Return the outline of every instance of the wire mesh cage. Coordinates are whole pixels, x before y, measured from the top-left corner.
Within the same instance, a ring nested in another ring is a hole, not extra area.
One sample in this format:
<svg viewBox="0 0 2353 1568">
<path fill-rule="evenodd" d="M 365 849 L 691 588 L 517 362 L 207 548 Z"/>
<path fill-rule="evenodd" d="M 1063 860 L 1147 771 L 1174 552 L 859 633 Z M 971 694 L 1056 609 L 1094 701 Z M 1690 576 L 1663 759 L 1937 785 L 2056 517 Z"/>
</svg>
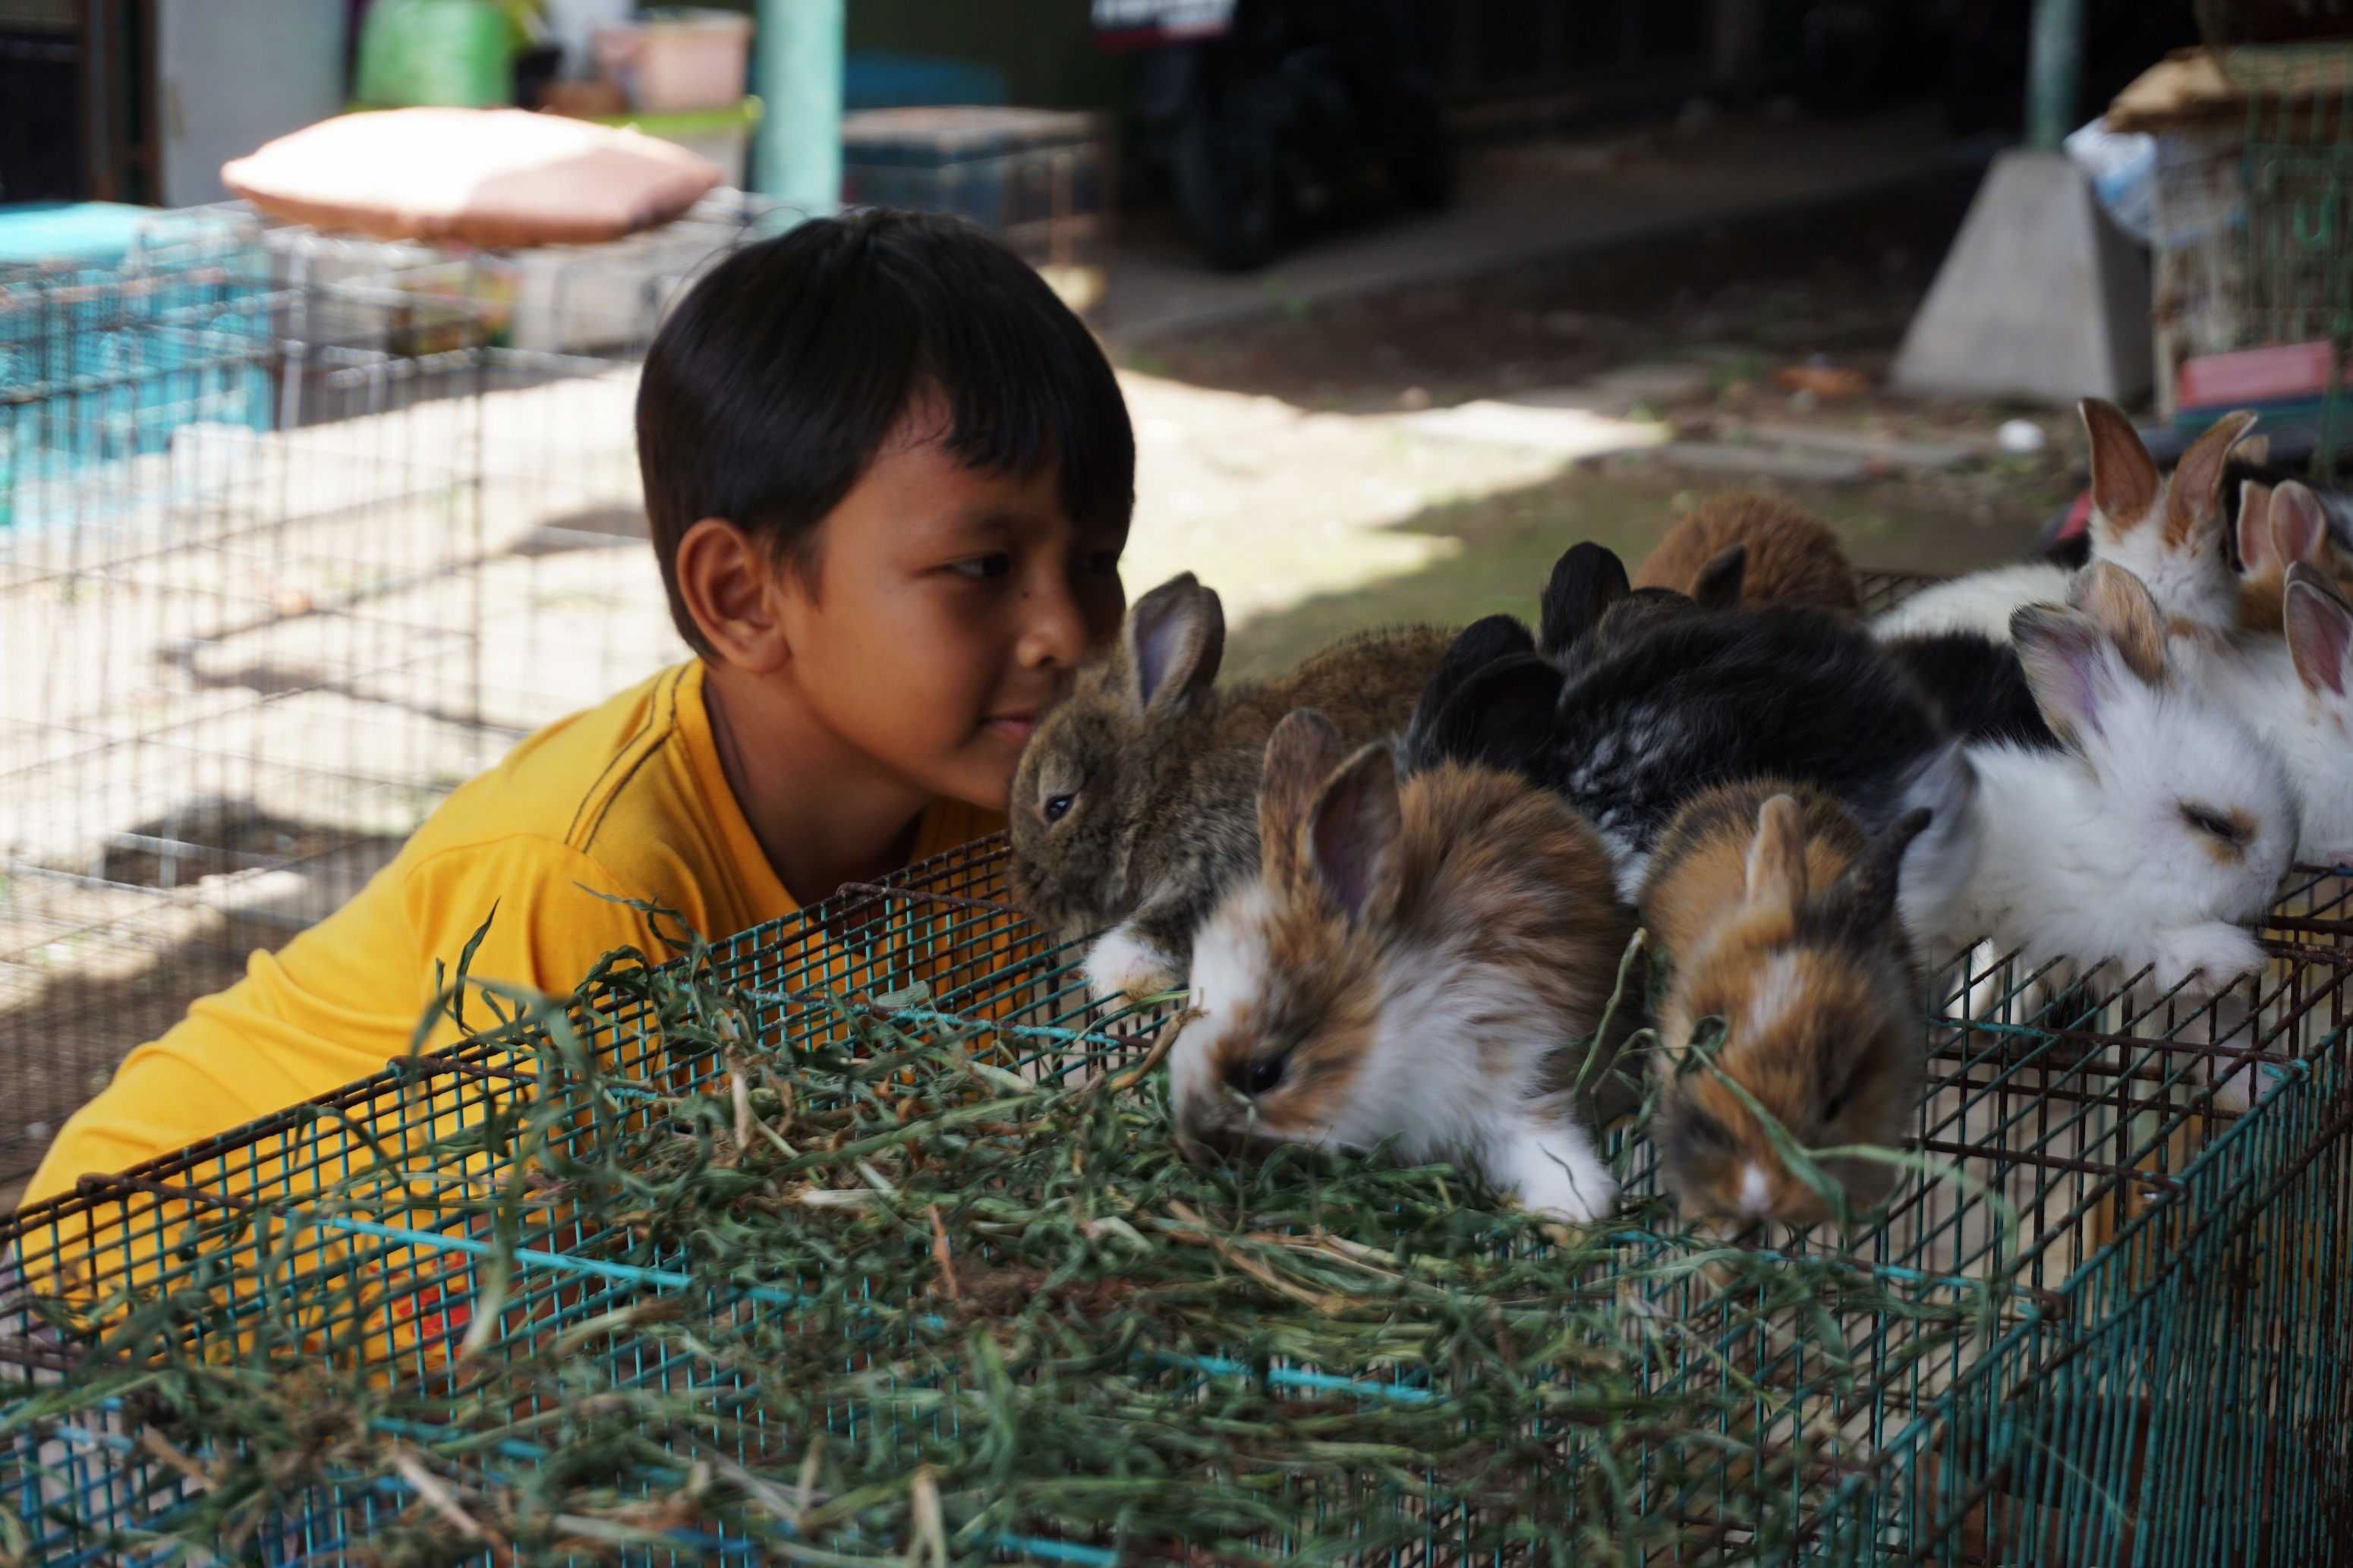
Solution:
<svg viewBox="0 0 2353 1568">
<path fill-rule="evenodd" d="M 303 1469 L 242 1399 L 243 1424 L 205 1429 L 138 1392 L 155 1373 L 137 1359 L 77 1405 L 21 1389 L 0 1470 L 0 1518 L 20 1561 L 162 1561 L 190 1518 L 219 1522 L 247 1556 L 290 1563 L 392 1550 L 435 1527 L 445 1555 L 493 1557 L 528 1528 L 554 1555 L 668 1561 L 770 1554 L 832 1565 L 967 1554 L 1050 1563 L 1271 1562 L 1296 1549 L 1393 1564 L 1555 1559 L 1580 1510 L 1608 1511 L 1626 1534 L 1577 1560 L 2208 1563 L 2340 1560 L 2353 1482 L 2351 1067 L 2346 1062 L 2353 879 L 2299 873 L 2264 930 L 2265 972 L 2201 1006 L 2105 970 L 2066 974 L 1978 949 L 1935 972 L 1915 1151 L 1958 1175 L 1908 1178 L 1855 1234 L 1677 1231 L 1662 1220 L 1647 1143 L 1612 1132 L 1634 1215 L 1581 1242 L 1482 1229 L 1449 1256 L 1523 1273 L 1573 1254 L 1576 1295 L 1612 1326 L 1518 1389 L 1468 1357 L 1466 1324 L 1504 1321 L 1511 1299 L 1410 1286 L 1415 1251 L 1451 1222 L 1397 1215 L 1361 1236 L 1257 1215 L 1091 1208 L 1085 1235 L 1115 1222 L 1209 1250 L 1218 1279 L 1265 1288 L 1248 1332 L 1126 1340 L 1119 1288 L 991 1267 L 1051 1209 L 1084 1207 L 1100 1163 L 1142 1164 L 1153 1151 L 1081 1136 L 1092 1096 L 1133 1089 L 1166 1015 L 1090 1007 L 1073 951 L 1049 948 L 1008 903 L 1002 841 L 984 841 L 712 949 L 709 990 L 661 994 L 595 980 L 563 1025 L 526 1020 L 20 1214 L 2 1357 L 52 1381 L 104 1345 L 185 1344 L 187 1363 L 234 1367 L 264 1347 L 323 1405 L 330 1367 L 368 1392 L 333 1458 Z M 1285 1415 L 1288 1447 L 1217 1449 L 1224 1491 L 1286 1492 L 1317 1532 L 1139 1542 L 1086 1497 L 1145 1498 L 1167 1477 L 1123 1468 L 1113 1415 L 1134 1426 Z M 827 1182 L 726 1189 L 760 1211 L 887 1214 L 855 1250 L 797 1270 L 730 1245 L 720 1216 L 665 1215 L 647 1167 L 673 1158 L 723 1171 L 758 1132 Z M 1071 1178 L 1047 1207 L 1015 1215 L 1004 1167 L 962 1169 L 1029 1088 L 1060 1091 L 1046 1163 Z M 987 1326 L 1042 1300 L 1090 1352 L 1049 1402 L 1046 1374 Z M 828 1048 L 868 1119 L 804 1104 L 749 1063 L 754 1045 L 812 1064 Z M 926 1102 L 913 1043 L 946 1040 L 984 1103 Z M 1350 1318 L 1345 1289 L 1372 1292 L 1356 1360 L 1303 1355 L 1310 1326 Z M 303 1483 L 229 1506 L 230 1450 L 259 1452 Z M 853 1493 L 816 1494 L 823 1436 L 892 1479 Z M 800 1354 L 829 1366 L 823 1399 L 786 1407 L 775 1380 Z M 908 1131 L 952 1126 L 932 1142 L 932 1206 L 897 1195 L 916 1178 Z M 1501 1405 L 1500 1469 L 1464 1459 L 1461 1436 Z M 1050 1476 L 1006 1509 L 987 1502 L 1029 1452 Z M 1588 1384 L 1650 1403 L 1630 1422 L 1577 1403 Z M 721 992 L 744 999 L 757 1043 L 700 1011 Z M 504 1384 L 486 1370 L 530 1360 L 555 1382 Z M 1869 596 L 1898 597 L 1910 581 L 1879 575 Z M 1776 1295 L 1805 1271 L 1825 1296 Z"/>
<path fill-rule="evenodd" d="M 776 204 L 728 195 L 653 237 L 503 257 L 367 242 L 263 222 L 235 207 L 162 219 L 121 268 L 18 268 L 0 276 L 0 1182 L 30 1170 L 63 1119 L 105 1081 L 121 1055 L 237 977 L 250 951 L 274 947 L 348 900 L 443 796 L 530 732 L 684 658 L 650 553 L 634 456 L 636 364 L 660 318 L 700 267 L 788 217 Z"/>
</svg>

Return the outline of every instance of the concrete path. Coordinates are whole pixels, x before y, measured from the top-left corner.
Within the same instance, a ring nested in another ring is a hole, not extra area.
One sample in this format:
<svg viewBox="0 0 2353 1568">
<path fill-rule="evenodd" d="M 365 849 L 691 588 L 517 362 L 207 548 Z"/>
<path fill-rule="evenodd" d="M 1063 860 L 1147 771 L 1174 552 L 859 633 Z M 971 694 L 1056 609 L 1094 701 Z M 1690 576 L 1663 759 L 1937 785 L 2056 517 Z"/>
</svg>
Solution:
<svg viewBox="0 0 2353 1568">
<path fill-rule="evenodd" d="M 1261 273 L 1208 271 L 1174 231 L 1132 237 L 1114 253 L 1108 290 L 1095 324 L 1113 344 L 1126 344 L 1404 285 L 1473 276 L 1718 220 L 1852 195 L 1923 173 L 1950 154 L 1937 112 L 1931 107 L 1857 119 L 1778 122 L 1760 113 L 1719 120 L 1697 130 L 1658 129 L 1491 150 L 1466 157 L 1461 198 L 1444 213 L 1400 215 L 1306 243 Z"/>
</svg>

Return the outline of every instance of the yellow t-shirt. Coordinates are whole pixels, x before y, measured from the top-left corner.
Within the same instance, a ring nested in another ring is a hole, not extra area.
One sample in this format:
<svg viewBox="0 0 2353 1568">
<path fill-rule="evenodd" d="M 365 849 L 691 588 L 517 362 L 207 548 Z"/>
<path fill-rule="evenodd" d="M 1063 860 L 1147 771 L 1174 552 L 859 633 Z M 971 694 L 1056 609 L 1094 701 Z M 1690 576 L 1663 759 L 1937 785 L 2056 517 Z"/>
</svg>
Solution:
<svg viewBox="0 0 2353 1568">
<path fill-rule="evenodd" d="M 677 910 L 692 929 L 714 939 L 792 913 L 797 905 L 774 872 L 724 778 L 702 699 L 702 665 L 691 661 L 529 737 L 494 769 L 455 791 L 354 900 L 274 954 L 257 951 L 238 984 L 194 1004 L 183 1022 L 128 1056 L 107 1089 L 67 1121 L 27 1189 L 26 1202 L 69 1189 L 84 1173 L 112 1173 L 373 1074 L 408 1051 L 417 1021 L 434 995 L 435 959 L 453 976 L 464 945 L 497 907 L 469 973 L 563 994 L 608 950 L 632 943 L 658 960 L 672 954 L 637 911 L 583 889 Z M 1002 815 L 945 799 L 925 810 L 913 853 L 920 859 L 1003 827 Z"/>
</svg>

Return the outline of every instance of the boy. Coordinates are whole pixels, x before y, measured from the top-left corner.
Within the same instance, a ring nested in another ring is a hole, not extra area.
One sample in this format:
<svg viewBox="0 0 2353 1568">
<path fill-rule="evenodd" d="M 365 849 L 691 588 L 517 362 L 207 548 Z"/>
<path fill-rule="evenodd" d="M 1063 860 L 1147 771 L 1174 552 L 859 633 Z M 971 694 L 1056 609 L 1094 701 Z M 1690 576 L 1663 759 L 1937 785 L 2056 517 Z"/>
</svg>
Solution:
<svg viewBox="0 0 2353 1568">
<path fill-rule="evenodd" d="M 1084 655 L 1114 635 L 1124 605 L 1117 568 L 1133 500 L 1134 438 L 1112 370 L 1087 331 L 1026 266 L 977 230 L 954 221 L 884 212 L 811 223 L 723 260 L 682 300 L 648 353 L 638 405 L 638 439 L 649 520 L 674 620 L 700 658 L 527 739 L 499 766 L 451 795 L 358 898 L 275 954 L 255 953 L 246 978 L 127 1058 L 109 1088 L 65 1125 L 26 1192 L 35 1201 L 374 1073 L 407 1050 L 435 978 L 496 910 L 470 973 L 562 994 L 612 947 L 671 952 L 635 910 L 595 895 L 653 901 L 715 937 L 783 916 L 835 890 L 997 829 L 1020 744 Z"/>
</svg>

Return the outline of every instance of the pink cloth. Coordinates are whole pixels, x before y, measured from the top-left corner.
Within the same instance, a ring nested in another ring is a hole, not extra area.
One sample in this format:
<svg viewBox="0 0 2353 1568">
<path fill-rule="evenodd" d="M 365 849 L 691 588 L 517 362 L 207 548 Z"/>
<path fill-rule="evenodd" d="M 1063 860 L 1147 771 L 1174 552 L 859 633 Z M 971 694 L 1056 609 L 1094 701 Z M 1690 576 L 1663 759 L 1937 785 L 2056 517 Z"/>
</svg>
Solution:
<svg viewBox="0 0 2353 1568">
<path fill-rule="evenodd" d="M 276 140 L 221 170 L 227 189 L 274 216 L 329 229 L 351 229 L 377 237 L 455 240 L 490 247 L 606 240 L 669 222 L 721 183 L 721 168 L 685 148 L 628 130 L 510 109 L 412 108 L 342 115 Z"/>
</svg>

